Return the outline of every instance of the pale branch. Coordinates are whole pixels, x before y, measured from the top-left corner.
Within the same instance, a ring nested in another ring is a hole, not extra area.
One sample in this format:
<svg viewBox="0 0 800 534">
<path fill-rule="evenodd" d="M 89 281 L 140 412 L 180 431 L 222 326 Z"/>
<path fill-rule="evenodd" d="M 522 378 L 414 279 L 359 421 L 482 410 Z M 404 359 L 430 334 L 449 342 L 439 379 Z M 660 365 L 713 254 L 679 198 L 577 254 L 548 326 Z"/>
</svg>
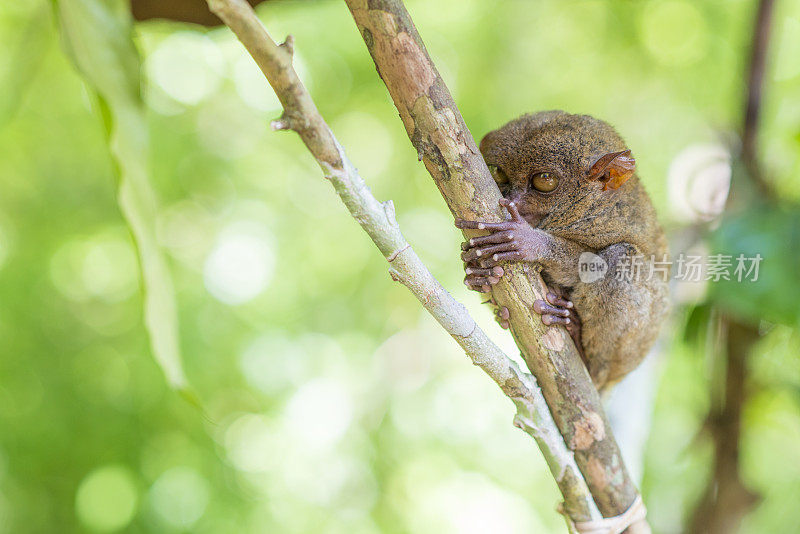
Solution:
<svg viewBox="0 0 800 534">
<path fill-rule="evenodd" d="M 501 195 L 446 86 L 431 60 L 413 23 L 401 0 L 345 0 L 352 14 L 380 75 L 396 106 L 411 141 L 440 190 L 454 216 L 465 219 L 501 221 L 505 218 L 498 205 Z M 601 401 L 575 345 L 563 327 L 546 327 L 532 309 L 534 300 L 545 298 L 546 287 L 537 272 L 528 265 L 510 264 L 505 267 L 509 271 L 493 289 L 494 301 L 509 309 L 511 330 L 526 362 L 538 381 L 561 433 L 575 457 L 600 511 L 607 518 L 620 516 L 638 502 L 638 492 L 626 469 L 602 407 Z M 642 517 L 631 525 L 627 532 L 647 532 L 650 528 Z"/>
<path fill-rule="evenodd" d="M 567 448 L 535 379 L 524 372 L 493 343 L 468 313 L 436 280 L 403 236 L 395 219 L 392 201 L 381 203 L 372 194 L 320 115 L 310 96 L 292 66 L 292 40 L 278 46 L 270 37 L 250 6 L 242 0 L 208 0 L 211 10 L 231 28 L 262 70 L 284 107 L 284 115 L 272 123 L 273 130 L 292 129 L 298 133 L 351 214 L 368 234 L 389 263 L 392 278 L 402 283 L 413 293 L 426 309 L 459 344 L 474 363 L 495 381 L 516 406 L 515 424 L 534 437 L 542 452 L 565 500 L 565 508 L 571 523 L 594 521 L 601 517 L 575 460 L 573 452 Z"/>
</svg>

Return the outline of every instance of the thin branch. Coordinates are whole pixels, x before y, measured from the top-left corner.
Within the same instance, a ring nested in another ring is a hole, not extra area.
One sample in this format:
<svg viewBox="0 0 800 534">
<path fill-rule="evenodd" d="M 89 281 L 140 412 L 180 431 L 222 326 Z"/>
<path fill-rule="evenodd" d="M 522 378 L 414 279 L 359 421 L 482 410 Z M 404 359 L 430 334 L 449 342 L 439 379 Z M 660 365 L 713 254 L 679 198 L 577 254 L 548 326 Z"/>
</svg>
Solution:
<svg viewBox="0 0 800 534">
<path fill-rule="evenodd" d="M 741 156 L 752 180 L 758 188 L 761 194 L 767 199 L 772 198 L 772 189 L 765 179 L 758 155 L 758 137 L 767 54 L 769 46 L 772 23 L 772 16 L 774 9 L 774 0 L 760 0 L 754 24 L 748 76 L 748 80 L 742 136 Z"/>
<path fill-rule="evenodd" d="M 430 58 L 414 25 L 401 0 L 345 0 L 381 76 L 399 112 L 409 137 L 454 215 L 458 218 L 501 221 L 505 217 L 498 206 L 500 193 L 448 90 Z M 537 272 L 527 264 L 509 264 L 510 274 L 493 287 L 493 300 L 509 309 L 511 330 L 529 368 L 537 378 L 559 429 L 575 457 L 601 513 L 606 517 L 620 516 L 636 502 L 638 492 L 625 467 L 596 390 L 573 342 L 563 327 L 546 327 L 532 311 L 533 301 L 545 298 L 546 288 Z M 648 531 L 647 522 L 641 519 L 627 531 Z"/>
<path fill-rule="evenodd" d="M 564 497 L 569 518 L 574 522 L 596 521 L 600 516 L 571 451 L 567 448 L 550 412 L 540 389 L 532 376 L 525 373 L 494 344 L 468 313 L 435 279 L 403 236 L 396 221 L 392 201 L 381 203 L 373 196 L 324 121 L 292 66 L 292 39 L 279 46 L 270 37 L 248 4 L 241 0 L 208 0 L 211 10 L 231 28 L 259 65 L 284 106 L 284 116 L 272 123 L 273 130 L 292 129 L 299 134 L 353 217 L 358 221 L 390 264 L 390 273 L 393 279 L 402 283 L 413 293 L 426 309 L 459 344 L 475 364 L 494 380 L 518 408 L 514 423 L 535 438 Z"/>
</svg>

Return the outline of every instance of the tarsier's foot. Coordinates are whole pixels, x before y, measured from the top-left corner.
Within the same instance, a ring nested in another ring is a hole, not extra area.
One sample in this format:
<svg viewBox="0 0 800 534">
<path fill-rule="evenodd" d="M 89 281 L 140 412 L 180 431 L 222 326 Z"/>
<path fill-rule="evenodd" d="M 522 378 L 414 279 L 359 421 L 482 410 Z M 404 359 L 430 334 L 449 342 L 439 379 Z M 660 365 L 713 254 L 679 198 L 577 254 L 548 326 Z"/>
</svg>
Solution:
<svg viewBox="0 0 800 534">
<path fill-rule="evenodd" d="M 497 284 L 502 276 L 505 274 L 503 268 L 499 266 L 495 266 L 490 268 L 486 268 L 474 262 L 467 262 L 465 265 L 465 271 L 466 275 L 464 281 L 468 288 L 483 293 L 487 293 L 491 291 L 491 286 Z"/>
<path fill-rule="evenodd" d="M 504 307 L 498 307 L 495 311 L 495 319 L 500 325 L 504 329 L 509 329 L 510 325 L 509 322 L 510 314 L 508 308 Z"/>
<path fill-rule="evenodd" d="M 533 310 L 542 316 L 542 322 L 547 326 L 556 324 L 569 325 L 573 320 L 575 316 L 573 302 L 562 298 L 550 290 L 546 296 L 547 300 L 535 300 L 533 306 Z"/>
<path fill-rule="evenodd" d="M 580 322 L 576 313 L 572 302 L 559 296 L 552 292 L 548 292 L 547 297 L 547 301 L 541 300 L 536 300 L 533 306 L 533 310 L 542 316 L 542 320 L 545 325 L 563 324 L 574 338 L 579 334 Z M 509 329 L 509 320 L 510 314 L 508 308 L 500 306 L 495 311 L 495 318 L 502 328 Z"/>
<path fill-rule="evenodd" d="M 580 323 L 571 301 L 559 297 L 550 291 L 547 295 L 548 302 L 541 300 L 534 301 L 533 310 L 542 316 L 542 320 L 545 325 L 563 324 L 574 338 L 579 335 Z M 495 318 L 502 328 L 509 329 L 509 320 L 510 314 L 508 308 L 504 307 L 498 307 L 495 311 Z"/>
<path fill-rule="evenodd" d="M 564 325 L 574 342 L 582 358 L 585 359 L 581 336 L 581 321 L 573 303 L 569 300 L 563 298 L 551 290 L 546 295 L 547 301 L 541 300 L 536 300 L 533 306 L 533 310 L 542 316 L 542 322 L 546 325 L 550 325 L 559 324 Z"/>
</svg>

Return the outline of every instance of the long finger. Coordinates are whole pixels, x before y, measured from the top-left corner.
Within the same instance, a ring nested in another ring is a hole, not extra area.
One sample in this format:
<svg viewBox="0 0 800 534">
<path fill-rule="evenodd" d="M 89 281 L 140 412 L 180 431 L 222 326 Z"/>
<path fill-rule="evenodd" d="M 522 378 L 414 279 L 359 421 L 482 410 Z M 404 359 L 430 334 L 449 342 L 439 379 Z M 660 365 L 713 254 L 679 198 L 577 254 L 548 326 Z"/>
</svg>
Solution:
<svg viewBox="0 0 800 534">
<path fill-rule="evenodd" d="M 499 307 L 495 312 L 495 319 L 500 325 L 504 329 L 509 329 L 509 322 L 510 314 L 507 307 Z"/>
<path fill-rule="evenodd" d="M 556 307 L 549 304 L 543 300 L 536 300 L 533 304 L 533 310 L 537 313 L 543 315 L 551 315 L 563 317 L 568 317 L 570 313 L 567 309 Z"/>
<path fill-rule="evenodd" d="M 467 262 L 474 260 L 480 257 L 487 257 L 496 253 L 505 252 L 517 249 L 517 242 L 508 242 L 489 246 L 486 247 L 474 248 L 462 253 L 461 258 Z"/>
<path fill-rule="evenodd" d="M 487 290 L 491 290 L 491 286 L 485 278 L 479 277 L 472 277 L 468 276 L 464 278 L 464 284 L 470 289 L 477 291 L 484 292 L 489 292 L 482 289 L 486 288 Z"/>
<path fill-rule="evenodd" d="M 461 247 L 462 251 L 467 251 L 473 248 L 483 248 L 487 245 L 497 244 L 511 242 L 514 236 L 512 231 L 504 231 L 469 239 L 461 243 Z"/>
<path fill-rule="evenodd" d="M 524 220 L 518 210 L 516 203 L 507 199 L 503 198 L 499 200 L 499 204 L 507 209 L 513 220 L 518 221 L 522 221 Z"/>
<path fill-rule="evenodd" d="M 542 315 L 542 322 L 548 326 L 558 324 L 567 325 L 571 323 L 570 318 L 566 318 L 548 314 L 544 314 L 546 315 Z"/>
<path fill-rule="evenodd" d="M 469 275 L 482 276 L 488 276 L 492 275 L 492 269 L 488 268 L 483 268 L 472 266 L 472 264 L 467 264 L 465 267 L 465 274 L 469 276 Z"/>
<path fill-rule="evenodd" d="M 488 264 L 484 261 L 491 258 L 482 257 L 468 261 L 464 261 L 464 265 L 465 269 L 469 267 L 471 268 L 490 269 L 494 266 Z"/>
<path fill-rule="evenodd" d="M 487 293 L 492 290 L 492 286 L 486 283 L 485 284 L 486 280 L 479 279 L 476 277 L 471 277 L 467 276 L 464 280 L 464 285 L 474 291 L 478 291 L 482 293 Z"/>
<path fill-rule="evenodd" d="M 570 301 L 559 296 L 551 291 L 547 293 L 546 297 L 549 303 L 562 308 L 573 308 L 573 303 Z"/>
<path fill-rule="evenodd" d="M 489 244 L 494 244 L 513 241 L 513 233 L 510 231 L 503 231 L 501 232 L 497 232 L 486 236 L 482 236 L 471 238 L 466 242 L 467 246 L 464 250 Z"/>
<path fill-rule="evenodd" d="M 469 221 L 461 219 L 457 219 L 455 222 L 456 227 L 463 229 L 468 229 L 487 230 L 492 232 L 509 230 L 513 228 L 515 223 L 509 221 L 493 223 L 494 222 Z"/>
<path fill-rule="evenodd" d="M 465 280 L 465 285 L 471 290 L 476 291 L 482 293 L 490 293 L 491 291 L 491 285 L 485 284 L 487 285 L 471 285 L 469 281 Z"/>
<path fill-rule="evenodd" d="M 494 285 L 499 282 L 499 278 L 491 276 L 483 276 L 467 275 L 464 280 L 465 284 L 469 286 L 475 286 L 475 287 L 487 285 Z"/>
<path fill-rule="evenodd" d="M 491 276 L 499 278 L 499 277 L 503 276 L 504 272 L 503 268 L 499 266 L 495 266 L 491 268 L 484 268 L 473 266 L 473 264 L 468 264 L 465 267 L 465 274 L 470 275 Z"/>
</svg>

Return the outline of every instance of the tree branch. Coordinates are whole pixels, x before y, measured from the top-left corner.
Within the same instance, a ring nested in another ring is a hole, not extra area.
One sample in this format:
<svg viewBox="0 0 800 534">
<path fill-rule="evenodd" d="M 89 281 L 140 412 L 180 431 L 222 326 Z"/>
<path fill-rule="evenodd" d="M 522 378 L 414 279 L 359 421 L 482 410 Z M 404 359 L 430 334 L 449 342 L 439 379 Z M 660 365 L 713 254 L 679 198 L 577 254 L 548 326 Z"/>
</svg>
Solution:
<svg viewBox="0 0 800 534">
<path fill-rule="evenodd" d="M 426 309 L 459 344 L 474 363 L 490 376 L 516 405 L 515 425 L 534 437 L 542 452 L 565 500 L 565 509 L 572 523 L 598 520 L 600 516 L 572 452 L 567 448 L 535 379 L 524 372 L 498 348 L 478 326 L 465 309 L 436 280 L 404 238 L 395 219 L 392 201 L 381 203 L 373 196 L 324 121 L 292 66 L 292 41 L 290 37 L 285 44 L 279 46 L 272 40 L 248 4 L 242 0 L 208 0 L 211 10 L 231 28 L 262 70 L 284 107 L 283 117 L 271 123 L 274 130 L 291 129 L 298 133 L 349 211 L 367 233 L 390 264 L 390 273 L 393 279 L 402 283 L 413 293 Z"/>
<path fill-rule="evenodd" d="M 381 76 L 399 112 L 409 137 L 454 215 L 463 219 L 503 221 L 504 217 L 498 206 L 500 194 L 447 88 L 432 62 L 418 33 L 401 0 L 345 0 Z M 492 291 L 497 304 L 509 308 L 511 330 L 528 366 L 538 380 L 559 429 L 575 457 L 601 513 L 606 517 L 618 516 L 630 508 L 639 494 L 627 472 L 603 410 L 598 394 L 570 337 L 562 327 L 546 327 L 531 311 L 534 300 L 543 299 L 547 289 L 536 271 L 526 265 L 508 265 L 510 276 L 504 276 Z M 628 532 L 649 530 L 646 521 L 640 520 Z"/>
<path fill-rule="evenodd" d="M 740 445 L 743 407 L 747 399 L 747 357 L 760 337 L 757 325 L 741 321 L 724 313 L 719 319 L 721 330 L 719 338 L 725 344 L 714 357 L 722 359 L 717 375 L 712 377 L 720 380 L 725 388 L 716 395 L 712 395 L 712 405 L 709 411 L 707 423 L 714 450 L 712 473 L 705 490 L 693 513 L 685 531 L 690 534 L 724 534 L 738 531 L 742 520 L 759 500 L 760 496 L 747 488 L 740 477 Z"/>
<path fill-rule="evenodd" d="M 770 39 L 772 15 L 774 10 L 774 0 L 760 0 L 753 29 L 744 118 L 742 129 L 742 137 L 741 156 L 744 164 L 752 180 L 766 200 L 774 197 L 770 184 L 766 182 L 758 155 L 758 136 L 764 78 L 766 67 L 766 60 Z"/>
<path fill-rule="evenodd" d="M 213 27 L 222 24 L 221 20 L 211 12 L 205 0 L 130 0 L 131 11 L 135 20 L 140 21 L 155 19 L 162 19 L 197 24 L 208 27 Z M 254 7 L 266 0 L 248 0 L 248 3 Z"/>
<path fill-rule="evenodd" d="M 740 476 L 740 445 L 743 408 L 748 400 L 746 358 L 760 337 L 758 324 L 739 319 L 722 312 L 718 319 L 721 332 L 719 343 L 725 346 L 713 357 L 721 359 L 716 377 L 712 372 L 712 379 L 719 378 L 725 389 L 711 395 L 712 402 L 706 423 L 714 449 L 713 468 L 704 492 L 697 504 L 688 523 L 686 531 L 693 534 L 719 534 L 736 531 L 744 518 L 762 497 L 747 488 Z M 771 184 L 766 181 L 758 150 L 759 126 L 763 97 L 764 78 L 771 35 L 774 0 L 759 0 L 753 24 L 742 130 L 741 160 L 753 185 L 762 197 L 756 201 L 774 208 L 778 198 Z M 755 202 L 740 182 L 734 181 L 726 212 L 731 213 L 745 209 Z"/>
</svg>

